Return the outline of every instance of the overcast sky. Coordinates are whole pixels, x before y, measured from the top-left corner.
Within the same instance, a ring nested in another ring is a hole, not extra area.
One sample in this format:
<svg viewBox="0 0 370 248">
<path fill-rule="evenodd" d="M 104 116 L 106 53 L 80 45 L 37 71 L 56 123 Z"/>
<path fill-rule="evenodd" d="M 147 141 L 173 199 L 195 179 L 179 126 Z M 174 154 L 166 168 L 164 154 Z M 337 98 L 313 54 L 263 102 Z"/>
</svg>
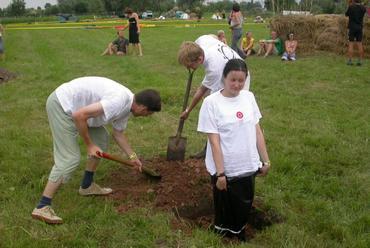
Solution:
<svg viewBox="0 0 370 248">
<path fill-rule="evenodd" d="M 25 0 L 26 6 L 26 8 L 37 8 L 39 6 L 43 8 L 44 8 L 45 4 L 47 3 L 56 4 L 57 2 L 57 0 Z M 0 0 L 0 8 L 4 8 L 8 6 L 12 1 L 10 0 Z"/>
</svg>

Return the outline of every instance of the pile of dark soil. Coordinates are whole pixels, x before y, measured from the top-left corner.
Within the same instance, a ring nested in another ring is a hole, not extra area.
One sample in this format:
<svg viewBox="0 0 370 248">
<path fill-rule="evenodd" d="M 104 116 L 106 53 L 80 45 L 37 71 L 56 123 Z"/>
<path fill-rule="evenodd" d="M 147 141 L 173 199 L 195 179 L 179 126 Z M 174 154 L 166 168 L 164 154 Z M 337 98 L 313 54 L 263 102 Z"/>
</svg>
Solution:
<svg viewBox="0 0 370 248">
<path fill-rule="evenodd" d="M 7 69 L 1 68 L 0 69 L 0 84 L 4 83 L 16 77 L 16 74 L 6 70 Z"/>
<path fill-rule="evenodd" d="M 148 206 L 164 211 L 169 211 L 173 212 L 175 217 L 172 221 L 173 228 L 180 229 L 187 233 L 191 233 L 192 228 L 196 227 L 209 228 L 212 226 L 213 216 L 212 189 L 210 183 L 210 178 L 205 168 L 204 161 L 198 160 L 187 160 L 183 162 L 169 161 L 160 158 L 156 158 L 150 161 L 143 161 L 146 166 L 153 168 L 162 175 L 162 179 L 158 180 L 152 179 L 129 168 L 123 167 L 116 171 L 112 172 L 108 180 L 114 191 L 109 197 L 115 200 L 117 205 L 117 211 L 123 213 L 133 208 Z M 275 223 L 281 222 L 281 218 L 271 211 L 264 208 L 262 201 L 256 198 L 247 229 L 247 235 L 249 239 L 253 238 L 256 232 Z"/>
</svg>

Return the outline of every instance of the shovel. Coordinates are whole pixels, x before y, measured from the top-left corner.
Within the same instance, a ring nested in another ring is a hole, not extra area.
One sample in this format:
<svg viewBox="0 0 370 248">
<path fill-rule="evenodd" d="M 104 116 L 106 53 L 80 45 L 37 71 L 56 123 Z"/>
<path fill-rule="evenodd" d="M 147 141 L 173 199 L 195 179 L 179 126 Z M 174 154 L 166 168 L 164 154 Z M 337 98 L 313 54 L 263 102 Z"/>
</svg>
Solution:
<svg viewBox="0 0 370 248">
<path fill-rule="evenodd" d="M 167 151 L 167 160 L 171 160 L 178 161 L 180 160 L 183 161 L 185 157 L 186 144 L 187 140 L 185 137 L 181 137 L 181 135 L 183 128 L 185 119 L 180 118 L 180 119 L 177 131 L 176 136 L 169 137 L 169 139 Z M 186 109 L 188 102 L 189 95 L 193 76 L 194 70 L 192 72 L 189 68 L 189 75 L 185 94 L 183 104 L 182 112 L 184 112 Z"/>
<path fill-rule="evenodd" d="M 133 162 L 126 160 L 123 159 L 117 156 L 102 152 L 98 152 L 97 154 L 99 157 L 107 159 L 113 161 L 118 162 L 124 165 L 131 167 L 135 167 L 135 165 Z M 148 168 L 144 166 L 142 166 L 142 172 L 152 178 L 157 179 L 161 179 L 161 175 L 153 170 Z"/>
</svg>

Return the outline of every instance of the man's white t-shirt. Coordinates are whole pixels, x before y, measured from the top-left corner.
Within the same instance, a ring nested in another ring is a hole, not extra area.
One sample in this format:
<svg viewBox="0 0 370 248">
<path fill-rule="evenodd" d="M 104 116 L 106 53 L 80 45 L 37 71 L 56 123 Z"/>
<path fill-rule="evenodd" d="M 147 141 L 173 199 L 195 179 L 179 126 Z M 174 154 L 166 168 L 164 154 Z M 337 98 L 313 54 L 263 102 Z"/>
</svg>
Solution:
<svg viewBox="0 0 370 248">
<path fill-rule="evenodd" d="M 87 123 L 89 127 L 99 127 L 111 123 L 114 129 L 121 131 L 126 129 L 134 96 L 130 90 L 122 85 L 110 79 L 102 77 L 82 77 L 63 84 L 56 89 L 56 95 L 64 111 L 69 115 L 81 108 L 100 101 L 104 111 L 104 114 L 100 116 L 88 119 Z"/>
<path fill-rule="evenodd" d="M 231 59 L 242 59 L 235 51 L 228 46 L 211 35 L 202 35 L 194 42 L 201 47 L 204 52 L 204 60 L 203 64 L 205 69 L 205 76 L 202 82 L 202 85 L 211 90 L 211 94 L 223 88 L 222 76 L 224 68 L 227 62 Z M 248 71 L 248 76 L 246 79 L 244 89 L 249 91 L 250 81 L 250 74 Z"/>
<path fill-rule="evenodd" d="M 223 97 L 221 90 L 206 97 L 200 110 L 198 125 L 198 131 L 205 133 L 210 133 L 219 134 L 221 148 L 224 160 L 224 167 L 226 176 L 231 177 L 238 176 L 249 172 L 253 172 L 257 171 L 261 164 L 257 147 L 256 134 L 256 125 L 262 117 L 254 96 L 252 92 L 242 90 L 237 97 Z M 212 150 L 208 139 L 205 163 L 208 171 L 213 176 L 216 172 L 216 168 L 212 153 Z"/>
</svg>

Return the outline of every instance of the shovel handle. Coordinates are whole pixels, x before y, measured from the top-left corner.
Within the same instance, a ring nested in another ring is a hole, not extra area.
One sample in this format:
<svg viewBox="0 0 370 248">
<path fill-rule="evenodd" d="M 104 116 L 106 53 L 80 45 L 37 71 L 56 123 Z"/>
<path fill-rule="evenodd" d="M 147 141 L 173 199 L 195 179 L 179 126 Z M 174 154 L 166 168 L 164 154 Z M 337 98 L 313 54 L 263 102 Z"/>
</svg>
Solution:
<svg viewBox="0 0 370 248">
<path fill-rule="evenodd" d="M 136 167 L 136 165 L 132 162 L 121 158 L 115 155 L 110 154 L 103 152 L 97 152 L 97 154 L 99 157 L 114 161 L 130 167 Z M 161 178 L 161 175 L 150 169 L 144 166 L 142 166 L 142 171 L 146 174 L 152 177 L 157 178 Z"/>
<path fill-rule="evenodd" d="M 194 70 L 192 70 L 188 69 L 189 72 L 187 85 L 184 98 L 182 112 L 183 112 L 186 110 L 188 103 L 189 96 L 191 87 Z M 178 126 L 177 133 L 176 135 L 178 141 L 180 137 L 182 132 L 185 120 L 180 118 L 179 124 Z"/>
</svg>

